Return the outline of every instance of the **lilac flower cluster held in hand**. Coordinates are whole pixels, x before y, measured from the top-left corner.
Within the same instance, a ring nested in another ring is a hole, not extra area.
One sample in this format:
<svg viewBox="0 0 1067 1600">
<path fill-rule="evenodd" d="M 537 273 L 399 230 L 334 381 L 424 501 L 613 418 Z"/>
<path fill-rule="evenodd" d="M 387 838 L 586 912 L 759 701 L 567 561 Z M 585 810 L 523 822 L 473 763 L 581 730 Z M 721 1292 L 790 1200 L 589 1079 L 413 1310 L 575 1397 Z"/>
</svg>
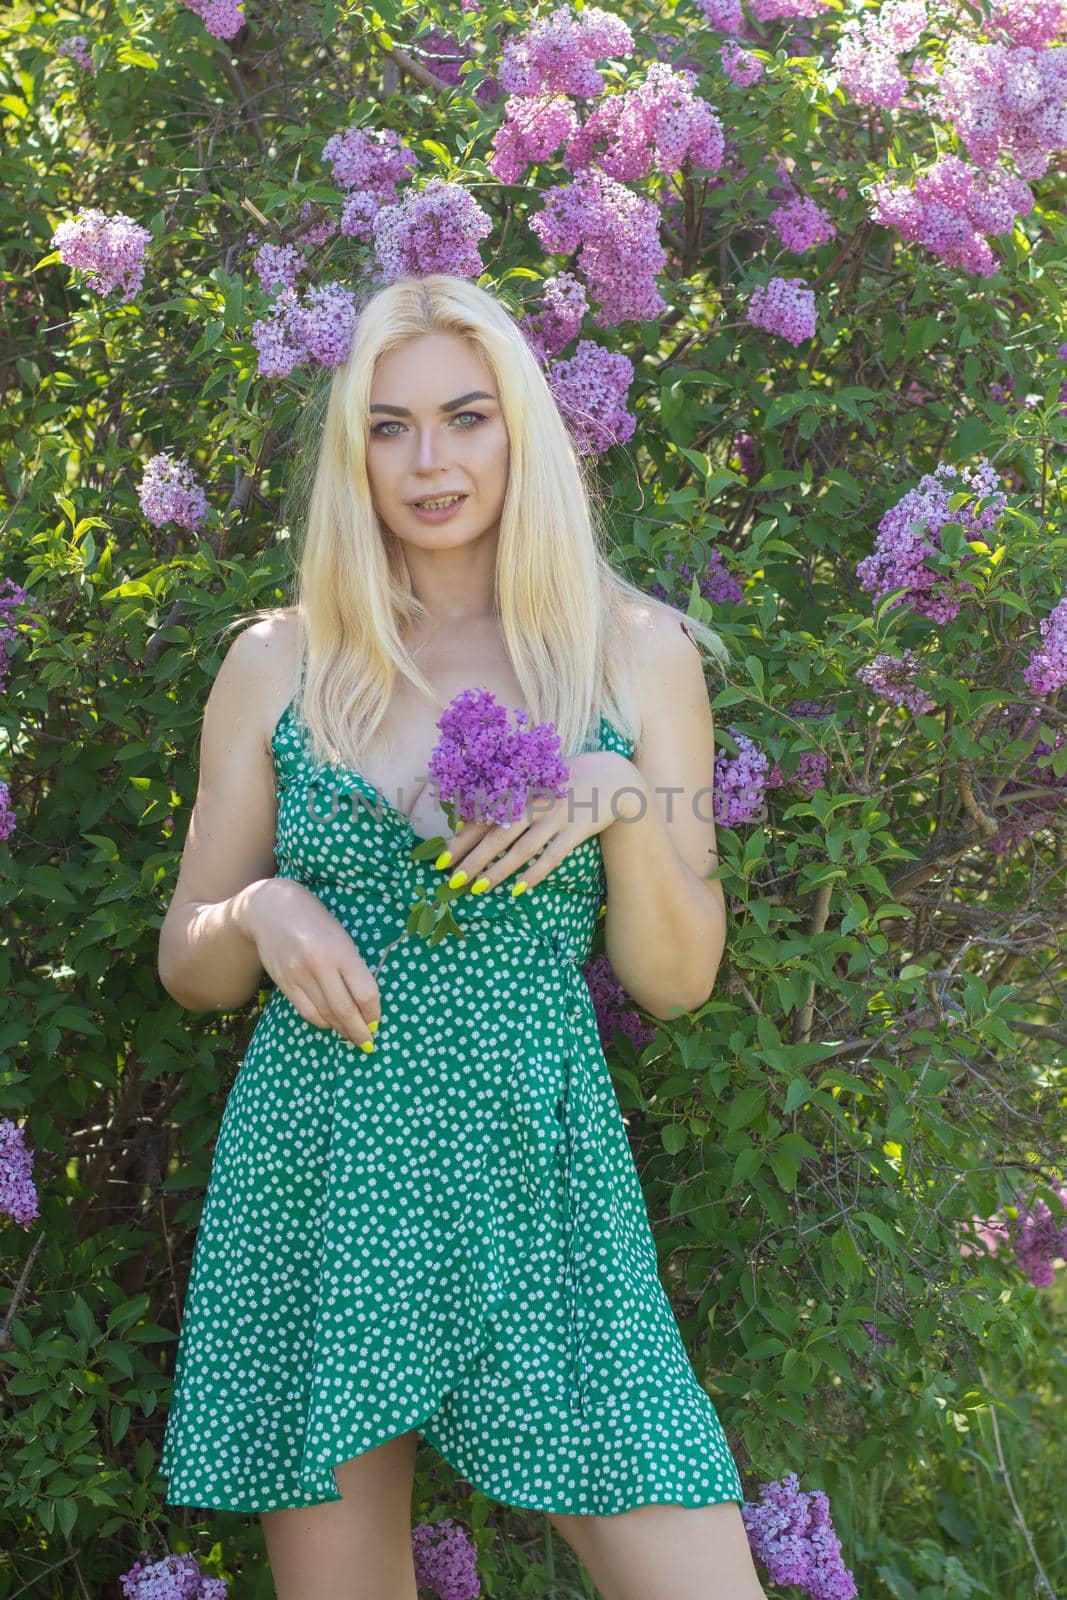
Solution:
<svg viewBox="0 0 1067 1600">
<path fill-rule="evenodd" d="M 445 273 L 463 277 L 476 277 L 484 270 L 478 243 L 492 232 L 492 220 L 467 189 L 434 177 L 419 191 L 408 191 L 400 202 L 376 212 L 373 223 L 374 245 L 381 275 L 387 283 L 407 274 Z"/>
<path fill-rule="evenodd" d="M 151 525 L 158 528 L 172 521 L 188 531 L 197 531 L 208 516 L 209 505 L 204 491 L 197 481 L 191 464 L 186 459 L 176 460 L 164 451 L 148 460 L 138 492 L 141 509 Z"/>
<path fill-rule="evenodd" d="M 1034 650 L 1023 673 L 1024 682 L 1034 695 L 1050 695 L 1067 683 L 1067 593 L 1065 593 L 1049 616 L 1038 623 L 1043 643 Z"/>
<path fill-rule="evenodd" d="M 341 364 L 348 354 L 358 314 L 353 293 L 336 281 L 310 288 L 302 302 L 295 289 L 287 286 L 280 291 L 271 307 L 269 317 L 254 322 L 251 335 L 258 354 L 258 373 L 266 377 L 285 377 L 298 365 L 311 361 L 333 368 Z"/>
<path fill-rule="evenodd" d="M 782 336 L 795 346 L 814 336 L 816 325 L 816 306 L 814 292 L 808 288 L 802 278 L 787 279 L 772 277 L 766 285 L 757 286 L 752 293 L 746 313 L 746 320 L 751 324 Z"/>
<path fill-rule="evenodd" d="M 141 1558 L 119 1579 L 124 1600 L 226 1600 L 227 1586 L 226 1581 L 202 1575 L 196 1557 L 192 1553 L 170 1554 L 153 1563 L 148 1562 L 147 1552 L 141 1552 Z"/>
<path fill-rule="evenodd" d="M 739 747 L 737 755 L 730 755 L 724 748 L 717 751 L 714 764 L 713 803 L 714 819 L 717 825 L 732 827 L 757 819 L 764 805 L 764 796 L 770 765 L 769 757 L 753 740 L 731 726 L 728 730 Z"/>
<path fill-rule="evenodd" d="M 899 658 L 886 652 L 877 654 L 872 661 L 857 669 L 856 677 L 876 695 L 892 704 L 904 707 L 917 715 L 927 713 L 934 708 L 935 702 L 928 693 L 914 682 L 914 675 L 920 664 L 915 650 L 905 649 Z"/>
<path fill-rule="evenodd" d="M 1034 205 L 1034 195 L 1023 178 L 999 169 L 985 174 L 972 168 L 951 153 L 945 153 L 913 186 L 893 184 L 888 178 L 875 182 L 870 192 L 872 221 L 897 228 L 906 242 L 919 243 L 949 264 L 980 276 L 991 276 L 997 269 L 997 263 L 985 235 L 1009 232 L 1018 216 L 1027 215 Z"/>
<path fill-rule="evenodd" d="M 749 87 L 764 74 L 765 63 L 752 53 L 739 46 L 734 39 L 728 39 L 720 48 L 719 56 L 723 72 L 739 87 Z"/>
<path fill-rule="evenodd" d="M 242 0 L 183 0 L 187 7 L 200 17 L 209 33 L 218 38 L 228 40 L 235 36 L 246 20 Z"/>
<path fill-rule="evenodd" d="M 618 181 L 629 182 L 646 177 L 652 170 L 667 176 L 679 170 L 686 161 L 692 169 L 718 170 L 723 158 L 724 142 L 723 126 L 713 109 L 694 91 L 695 73 L 675 70 L 663 62 L 652 62 L 641 86 L 601 99 L 578 132 L 570 140 L 562 158 L 564 167 L 572 173 L 595 165 Z"/>
<path fill-rule="evenodd" d="M 323 148 L 323 160 L 330 162 L 333 179 L 348 195 L 342 214 L 341 231 L 345 236 L 356 236 L 368 243 L 373 236 L 373 220 L 382 207 L 395 203 L 397 186 L 409 181 L 420 164 L 419 157 L 408 148 L 394 131 L 351 126 L 327 140 Z"/>
<path fill-rule="evenodd" d="M 576 177 L 572 182 L 546 191 L 544 209 L 530 219 L 530 227 L 545 250 L 565 255 L 578 251 L 578 268 L 585 276 L 590 293 L 600 302 L 592 321 L 599 327 L 611 327 L 629 319 L 642 320 L 656 317 L 667 308 L 654 280 L 667 258 L 659 237 L 659 209 L 653 200 L 640 197 L 610 177 L 593 169 Z"/>
<path fill-rule="evenodd" d="M 790 1472 L 783 1480 L 762 1485 L 760 1503 L 743 1502 L 741 1512 L 754 1557 L 766 1566 L 772 1584 L 785 1586 L 795 1585 L 812 1600 L 853 1600 L 858 1592 L 852 1572 L 843 1565 L 840 1542 L 831 1523 L 828 1498 L 823 1490 L 800 1491 L 796 1472 Z"/>
<path fill-rule="evenodd" d="M 1011 156 L 1023 178 L 1038 179 L 1047 171 L 1052 153 L 1067 147 L 1067 48 L 1034 49 L 1027 45 L 1010 47 L 994 42 L 979 42 L 957 33 L 950 37 L 937 93 L 931 98 L 930 111 L 951 124 L 977 166 L 988 169 L 1002 156 Z"/>
<path fill-rule="evenodd" d="M 857 565 L 856 572 L 863 589 L 871 595 L 875 605 L 895 590 L 906 591 L 890 603 L 890 609 L 905 603 L 917 614 L 942 625 L 954 619 L 959 612 L 964 593 L 974 593 L 974 586 L 953 575 L 943 576 L 925 564 L 927 555 L 941 548 L 941 529 L 950 521 L 962 527 L 968 540 L 978 540 L 997 523 L 1007 501 L 995 468 L 984 456 L 973 470 L 941 462 L 880 519 L 874 552 Z M 965 485 L 990 502 L 979 512 L 967 505 L 950 512 L 948 500 Z M 970 550 L 960 558 L 965 563 L 974 557 Z"/>
<path fill-rule="evenodd" d="M 636 417 L 626 409 L 627 394 L 633 377 L 633 365 L 625 355 L 608 351 L 589 340 L 581 340 L 572 358 L 555 362 L 547 374 L 549 384 L 578 452 L 582 454 L 601 453 L 613 444 L 629 441 L 635 429 Z"/>
<path fill-rule="evenodd" d="M 35 1220 L 39 1214 L 37 1192 L 32 1179 L 32 1154 L 25 1146 L 23 1129 L 7 1117 L 0 1117 L 0 1213 L 23 1225 Z"/>
<path fill-rule="evenodd" d="M 799 195 L 773 209 L 768 219 L 783 247 L 796 254 L 801 254 L 814 247 L 830 241 L 836 236 L 836 231 L 827 214 L 809 197 Z"/>
<path fill-rule="evenodd" d="M 582 969 L 590 991 L 601 1045 L 606 1050 L 612 1045 L 614 1031 L 618 1029 L 628 1036 L 639 1050 L 655 1036 L 656 1028 L 644 1022 L 615 974 L 608 955 L 602 953 L 583 964 Z"/>
<path fill-rule="evenodd" d="M 481 1593 L 476 1562 L 476 1551 L 465 1530 L 450 1516 L 435 1524 L 419 1523 L 412 1532 L 416 1588 L 430 1591 L 441 1600 L 477 1600 Z"/>
<path fill-rule="evenodd" d="M 744 599 L 742 585 L 724 568 L 722 553 L 716 548 L 711 549 L 707 565 L 700 573 L 698 583 L 699 594 L 713 605 L 724 602 L 739 603 Z M 672 603 L 690 591 L 695 574 L 692 568 L 684 561 L 676 562 L 675 553 L 668 551 L 663 558 L 662 565 L 677 582 L 670 590 L 656 580 L 649 585 L 649 592 L 661 600 Z"/>
<path fill-rule="evenodd" d="M 925 0 L 890 0 L 879 9 L 864 12 L 860 17 L 850 17 L 843 23 L 831 65 L 846 92 L 857 104 L 892 109 L 899 107 L 908 85 L 898 66 L 897 56 L 916 47 L 927 24 Z"/>
<path fill-rule="evenodd" d="M 441 804 L 450 803 L 461 820 L 506 826 L 525 817 L 529 801 L 537 797 L 565 797 L 569 766 L 560 756 L 558 735 L 553 725 L 547 722 L 527 727 L 527 712 L 516 708 L 517 729 L 510 728 L 507 711 L 488 690 L 471 688 L 452 698 L 435 725 L 442 731 L 428 763 L 429 778 L 435 783 Z"/>
<path fill-rule="evenodd" d="M 82 272 L 91 288 L 105 297 L 120 286 L 124 291 L 120 297 L 122 304 L 132 300 L 142 286 L 145 271 L 144 252 L 151 238 L 150 232 L 122 213 L 108 216 L 98 209 L 90 208 L 57 226 L 52 235 L 51 246 L 58 250 L 63 263 Z"/>
</svg>

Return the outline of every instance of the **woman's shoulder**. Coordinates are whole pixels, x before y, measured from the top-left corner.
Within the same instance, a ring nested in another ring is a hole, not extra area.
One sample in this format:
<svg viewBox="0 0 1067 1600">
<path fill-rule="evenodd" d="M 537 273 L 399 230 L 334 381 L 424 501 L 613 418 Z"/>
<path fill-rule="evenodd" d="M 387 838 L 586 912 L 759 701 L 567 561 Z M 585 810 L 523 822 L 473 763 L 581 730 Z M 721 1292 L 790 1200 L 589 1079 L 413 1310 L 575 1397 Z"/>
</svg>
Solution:
<svg viewBox="0 0 1067 1600">
<path fill-rule="evenodd" d="M 298 690 L 302 644 L 302 626 L 298 607 L 284 607 L 257 611 L 237 620 L 233 625 L 235 635 L 228 654 L 241 678 L 246 703 L 255 704 L 257 721 L 261 722 L 264 744 L 268 750 L 273 732 L 282 713 Z"/>
</svg>

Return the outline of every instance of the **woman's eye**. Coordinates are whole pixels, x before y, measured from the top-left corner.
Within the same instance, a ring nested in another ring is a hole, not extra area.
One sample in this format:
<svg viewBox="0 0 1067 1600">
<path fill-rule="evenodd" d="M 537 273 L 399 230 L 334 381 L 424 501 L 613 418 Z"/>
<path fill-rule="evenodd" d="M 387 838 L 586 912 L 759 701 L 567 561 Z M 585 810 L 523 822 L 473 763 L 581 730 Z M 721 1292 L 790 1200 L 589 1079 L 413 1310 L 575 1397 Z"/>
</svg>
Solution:
<svg viewBox="0 0 1067 1600">
<path fill-rule="evenodd" d="M 395 435 L 385 433 L 386 428 L 403 426 L 400 422 L 393 420 L 378 423 L 371 430 L 373 435 L 385 437 L 394 437 Z M 473 418 L 472 427 L 485 419 L 485 415 L 474 411 L 458 412 L 451 420 L 458 421 L 462 418 Z M 459 431 L 470 431 L 469 428 L 464 427 Z"/>
</svg>

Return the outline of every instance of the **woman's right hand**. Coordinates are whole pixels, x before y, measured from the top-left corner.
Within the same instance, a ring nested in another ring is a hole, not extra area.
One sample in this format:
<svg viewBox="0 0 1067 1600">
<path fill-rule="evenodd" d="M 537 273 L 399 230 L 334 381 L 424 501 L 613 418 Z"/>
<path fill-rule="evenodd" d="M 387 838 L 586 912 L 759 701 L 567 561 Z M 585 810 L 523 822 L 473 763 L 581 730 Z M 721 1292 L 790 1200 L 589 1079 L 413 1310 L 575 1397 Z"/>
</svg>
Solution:
<svg viewBox="0 0 1067 1600">
<path fill-rule="evenodd" d="M 266 973 L 304 1018 L 317 1027 L 331 1027 L 356 1046 L 374 1042 L 369 1024 L 380 1021 L 380 997 L 377 982 L 348 932 L 307 886 L 290 879 L 272 878 L 262 880 L 248 896 L 242 912 L 242 925 L 254 942 Z"/>
</svg>

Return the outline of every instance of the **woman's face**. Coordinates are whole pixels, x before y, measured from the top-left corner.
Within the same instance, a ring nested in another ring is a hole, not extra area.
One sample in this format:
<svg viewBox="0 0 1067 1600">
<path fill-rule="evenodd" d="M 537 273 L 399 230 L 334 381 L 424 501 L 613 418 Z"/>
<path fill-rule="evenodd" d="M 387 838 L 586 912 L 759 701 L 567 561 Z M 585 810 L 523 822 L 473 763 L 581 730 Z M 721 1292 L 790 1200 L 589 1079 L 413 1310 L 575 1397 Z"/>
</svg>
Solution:
<svg viewBox="0 0 1067 1600">
<path fill-rule="evenodd" d="M 400 540 L 429 550 L 462 545 L 498 528 L 508 481 L 510 449 L 495 382 L 473 344 L 455 334 L 441 333 L 416 337 L 379 358 L 371 385 L 367 469 L 373 502 L 381 522 Z M 438 520 L 420 514 L 412 502 L 455 494 L 464 496 L 453 510 L 438 513 Z"/>
</svg>

